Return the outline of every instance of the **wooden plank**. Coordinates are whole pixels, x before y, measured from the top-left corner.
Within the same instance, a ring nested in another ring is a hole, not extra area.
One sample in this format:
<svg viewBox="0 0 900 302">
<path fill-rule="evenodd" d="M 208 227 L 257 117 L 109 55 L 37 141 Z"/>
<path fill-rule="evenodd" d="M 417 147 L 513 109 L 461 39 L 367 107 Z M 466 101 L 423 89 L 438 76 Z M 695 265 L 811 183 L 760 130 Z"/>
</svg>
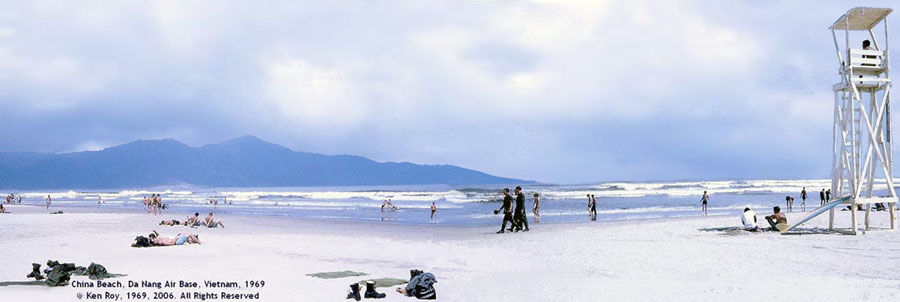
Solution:
<svg viewBox="0 0 900 302">
<path fill-rule="evenodd" d="M 885 203 L 894 203 L 898 202 L 898 198 L 896 197 L 874 197 L 868 198 L 862 197 L 856 199 L 856 203 L 859 204 L 864 204 Z"/>
</svg>

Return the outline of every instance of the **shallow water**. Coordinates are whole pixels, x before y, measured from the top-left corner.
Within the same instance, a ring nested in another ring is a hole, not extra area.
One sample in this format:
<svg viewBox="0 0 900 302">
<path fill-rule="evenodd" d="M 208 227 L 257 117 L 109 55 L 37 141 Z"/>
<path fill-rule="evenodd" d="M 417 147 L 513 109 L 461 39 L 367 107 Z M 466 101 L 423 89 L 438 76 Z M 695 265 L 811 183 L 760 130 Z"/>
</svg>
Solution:
<svg viewBox="0 0 900 302">
<path fill-rule="evenodd" d="M 503 215 L 495 215 L 491 212 L 501 206 L 503 186 L 432 186 L 313 187 L 267 188 L 192 188 L 105 190 L 36 191 L 10 192 L 22 194 L 24 204 L 44 205 L 46 196 L 51 195 L 53 204 L 90 207 L 124 207 L 141 208 L 143 197 L 158 192 L 169 208 L 163 217 L 179 219 L 192 212 L 213 212 L 243 215 L 280 216 L 357 221 L 383 221 L 406 224 L 489 225 L 499 224 Z M 759 213 L 770 213 L 772 205 L 785 207 L 785 196 L 789 195 L 795 198 L 794 211 L 801 209 L 800 191 L 805 186 L 808 192 L 807 211 L 819 205 L 819 190 L 830 185 L 830 180 L 734 180 L 730 181 L 664 182 L 627 182 L 580 185 L 534 185 L 524 186 L 530 224 L 535 218 L 531 210 L 535 191 L 541 195 L 541 223 L 589 222 L 586 194 L 595 194 L 597 201 L 597 221 L 608 221 L 701 216 L 699 198 L 705 190 L 710 193 L 709 215 L 738 215 L 746 207 L 751 207 Z M 390 198 L 398 210 L 382 210 L 382 202 Z M 436 219 L 430 219 L 430 206 L 433 201 L 437 207 Z"/>
</svg>

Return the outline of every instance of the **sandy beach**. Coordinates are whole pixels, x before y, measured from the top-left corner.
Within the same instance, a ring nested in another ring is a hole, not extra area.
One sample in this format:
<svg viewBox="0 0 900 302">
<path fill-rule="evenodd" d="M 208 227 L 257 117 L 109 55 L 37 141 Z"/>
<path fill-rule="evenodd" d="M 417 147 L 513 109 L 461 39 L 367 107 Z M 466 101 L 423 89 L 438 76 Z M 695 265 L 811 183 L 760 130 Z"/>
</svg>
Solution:
<svg viewBox="0 0 900 302">
<path fill-rule="evenodd" d="M 105 265 L 110 272 L 128 274 L 108 281 L 220 281 L 225 282 L 266 281 L 264 288 L 243 288 L 230 293 L 259 293 L 262 301 L 343 301 L 349 284 L 362 279 L 388 277 L 407 279 L 411 268 L 433 273 L 438 281 L 436 287 L 439 301 L 743 301 L 772 299 L 777 296 L 789 301 L 890 301 L 900 296 L 900 256 L 900 231 L 873 231 L 861 236 L 816 233 L 800 235 L 731 231 L 740 223 L 737 217 L 689 218 L 616 223 L 533 224 L 531 233 L 494 234 L 495 227 L 449 227 L 437 225 L 410 226 L 385 223 L 346 223 L 304 219 L 220 215 L 228 228 L 212 229 L 157 225 L 162 218 L 184 219 L 180 212 L 153 217 L 135 210 L 98 208 L 10 206 L 11 214 L 0 214 L 0 247 L 0 281 L 24 281 L 32 262 L 44 263 L 49 259 L 85 265 L 94 262 Z M 13 300 L 75 301 L 78 292 L 106 290 L 124 295 L 131 289 L 112 289 L 30 286 L 0 286 L 0 294 Z M 152 229 L 170 237 L 181 231 L 199 234 L 203 244 L 167 247 L 130 248 L 134 236 L 148 234 Z M 307 276 L 312 273 L 344 270 L 364 272 L 370 276 L 324 279 Z M 388 288 L 378 288 L 389 296 L 383 301 L 411 301 Z M 872 220 L 874 228 L 887 226 L 887 213 L 875 213 Z M 804 228 L 826 227 L 827 217 L 818 217 Z M 191 289 L 161 289 L 176 295 Z M 800 213 L 789 213 L 788 219 L 799 219 Z M 47 214 L 62 209 L 65 215 Z M 206 287 L 200 291 L 218 292 Z"/>
</svg>

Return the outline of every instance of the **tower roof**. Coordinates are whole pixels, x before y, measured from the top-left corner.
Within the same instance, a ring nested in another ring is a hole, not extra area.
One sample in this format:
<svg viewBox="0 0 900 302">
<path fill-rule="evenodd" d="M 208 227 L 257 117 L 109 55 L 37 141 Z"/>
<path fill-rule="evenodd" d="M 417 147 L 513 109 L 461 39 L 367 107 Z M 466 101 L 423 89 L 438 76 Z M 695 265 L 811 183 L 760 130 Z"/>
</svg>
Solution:
<svg viewBox="0 0 900 302">
<path fill-rule="evenodd" d="M 884 19 L 892 12 L 892 8 L 880 8 L 860 7 L 856 7 L 849 10 L 834 22 L 830 29 L 841 30 L 867 30 L 872 28 Z"/>
</svg>

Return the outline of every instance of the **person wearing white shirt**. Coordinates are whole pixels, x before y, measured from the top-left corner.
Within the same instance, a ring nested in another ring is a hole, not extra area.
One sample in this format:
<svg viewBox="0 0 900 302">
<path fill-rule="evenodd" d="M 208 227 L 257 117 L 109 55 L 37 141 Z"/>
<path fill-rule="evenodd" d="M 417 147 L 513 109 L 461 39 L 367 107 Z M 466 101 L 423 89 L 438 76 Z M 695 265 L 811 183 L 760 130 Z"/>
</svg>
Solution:
<svg viewBox="0 0 900 302">
<path fill-rule="evenodd" d="M 745 208 L 741 220 L 743 225 L 743 229 L 745 230 L 754 232 L 759 230 L 757 223 L 756 213 L 749 208 Z"/>
</svg>

